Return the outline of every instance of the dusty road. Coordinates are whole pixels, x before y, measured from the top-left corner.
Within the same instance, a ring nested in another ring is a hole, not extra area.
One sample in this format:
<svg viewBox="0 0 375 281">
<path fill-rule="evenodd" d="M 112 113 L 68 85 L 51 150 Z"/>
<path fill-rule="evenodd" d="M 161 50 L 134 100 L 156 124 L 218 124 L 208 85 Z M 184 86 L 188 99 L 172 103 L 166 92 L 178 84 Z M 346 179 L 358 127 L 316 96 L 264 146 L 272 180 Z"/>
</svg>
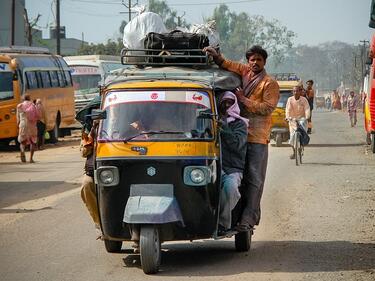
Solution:
<svg viewBox="0 0 375 281">
<path fill-rule="evenodd" d="M 270 147 L 269 167 L 263 200 L 261 225 L 256 229 L 251 251 L 247 253 L 235 253 L 233 240 L 168 243 L 164 245 L 161 272 L 154 276 L 145 276 L 140 268 L 139 257 L 130 253 L 130 245 L 126 243 L 122 254 L 107 254 L 101 241 L 95 241 L 95 232 L 85 209 L 80 201 L 78 179 L 82 172 L 83 161 L 79 157 L 77 143 L 69 143 L 63 146 L 51 147 L 36 154 L 36 164 L 20 164 L 15 152 L 0 153 L 0 280 L 9 280 L 195 280 L 375 280 L 375 156 L 368 152 L 364 143 L 362 126 L 350 129 L 346 116 L 340 112 L 317 112 L 314 116 L 315 131 L 310 146 L 306 149 L 303 167 L 296 167 L 288 157 L 290 153 L 289 147 Z"/>
</svg>

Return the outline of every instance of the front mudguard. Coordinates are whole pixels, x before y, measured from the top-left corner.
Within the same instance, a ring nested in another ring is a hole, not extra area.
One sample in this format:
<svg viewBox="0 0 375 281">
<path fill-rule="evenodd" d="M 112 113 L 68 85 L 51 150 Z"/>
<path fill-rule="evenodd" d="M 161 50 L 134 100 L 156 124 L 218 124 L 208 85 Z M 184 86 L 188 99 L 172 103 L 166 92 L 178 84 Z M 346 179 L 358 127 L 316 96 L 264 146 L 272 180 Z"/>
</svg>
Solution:
<svg viewBox="0 0 375 281">
<path fill-rule="evenodd" d="M 162 224 L 176 222 L 180 222 L 183 226 L 184 224 L 182 216 L 177 200 L 173 195 L 173 185 L 133 185 L 131 189 L 130 195 L 127 202 L 124 213 L 123 222 L 130 224 Z"/>
</svg>

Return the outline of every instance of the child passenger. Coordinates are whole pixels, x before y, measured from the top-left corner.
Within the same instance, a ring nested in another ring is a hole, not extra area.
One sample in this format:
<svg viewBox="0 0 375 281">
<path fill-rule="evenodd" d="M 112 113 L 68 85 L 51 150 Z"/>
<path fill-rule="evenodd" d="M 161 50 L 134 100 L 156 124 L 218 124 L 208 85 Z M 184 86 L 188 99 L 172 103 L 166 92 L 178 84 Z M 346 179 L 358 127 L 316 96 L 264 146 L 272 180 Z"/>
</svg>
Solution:
<svg viewBox="0 0 375 281">
<path fill-rule="evenodd" d="M 220 134 L 221 138 L 222 160 L 222 187 L 220 203 L 219 230 L 219 235 L 231 228 L 231 213 L 241 197 L 239 190 L 239 186 L 242 179 L 246 156 L 246 148 L 248 128 L 248 124 L 249 120 L 240 116 L 240 109 L 237 101 L 236 94 L 226 90 L 220 100 L 219 107 L 219 114 L 222 122 Z"/>
</svg>

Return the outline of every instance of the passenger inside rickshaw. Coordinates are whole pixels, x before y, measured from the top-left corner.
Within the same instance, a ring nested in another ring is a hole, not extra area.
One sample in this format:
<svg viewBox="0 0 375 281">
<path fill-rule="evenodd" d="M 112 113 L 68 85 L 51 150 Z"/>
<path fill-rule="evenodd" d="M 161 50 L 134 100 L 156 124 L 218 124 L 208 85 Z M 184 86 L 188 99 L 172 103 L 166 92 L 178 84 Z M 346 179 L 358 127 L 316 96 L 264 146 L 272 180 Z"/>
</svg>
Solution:
<svg viewBox="0 0 375 281">
<path fill-rule="evenodd" d="M 100 138 L 109 141 L 130 140 L 145 140 L 147 134 L 147 140 L 166 140 L 181 139 L 204 138 L 212 138 L 212 121 L 208 118 L 200 118 L 200 112 L 208 109 L 210 105 L 198 101 L 197 103 L 183 102 L 177 100 L 177 95 L 173 93 L 169 93 L 170 101 L 145 101 L 141 99 L 134 102 L 122 102 L 106 105 L 107 117 L 103 122 Z M 126 95 L 129 93 L 122 93 Z"/>
</svg>

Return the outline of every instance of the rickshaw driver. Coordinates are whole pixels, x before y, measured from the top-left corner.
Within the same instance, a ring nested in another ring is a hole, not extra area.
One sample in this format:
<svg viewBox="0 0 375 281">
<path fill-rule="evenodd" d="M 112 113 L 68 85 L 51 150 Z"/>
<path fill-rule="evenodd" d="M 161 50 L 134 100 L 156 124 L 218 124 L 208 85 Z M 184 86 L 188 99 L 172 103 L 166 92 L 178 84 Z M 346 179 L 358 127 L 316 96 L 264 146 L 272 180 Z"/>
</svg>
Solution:
<svg viewBox="0 0 375 281">
<path fill-rule="evenodd" d="M 243 89 L 239 89 L 235 93 L 242 108 L 241 115 L 249 119 L 246 160 L 244 175 L 242 182 L 244 189 L 245 204 L 239 224 L 236 226 L 236 230 L 242 232 L 246 232 L 253 228 L 253 226 L 259 224 L 261 212 L 260 205 L 265 180 L 268 157 L 268 146 L 271 128 L 271 115 L 277 104 L 279 99 L 279 87 L 277 82 L 270 76 L 266 72 L 264 68 L 268 54 L 261 46 L 253 46 L 245 53 L 248 63 L 244 64 L 232 61 L 226 59 L 212 47 L 207 47 L 203 50 L 213 57 L 216 64 L 223 68 L 241 75 L 242 79 Z"/>
<path fill-rule="evenodd" d="M 239 187 L 242 180 L 246 157 L 247 129 L 249 120 L 240 116 L 240 109 L 235 94 L 227 90 L 220 99 L 219 108 L 219 112 L 221 123 L 220 138 L 221 136 L 222 166 L 222 185 L 220 201 L 219 230 L 218 236 L 226 235 L 224 233 L 231 228 L 232 222 L 232 218 L 231 214 L 238 202 L 241 196 L 239 191 Z"/>
<path fill-rule="evenodd" d="M 307 131 L 307 121 L 310 116 L 310 108 L 308 100 L 302 96 L 302 86 L 293 86 L 293 96 L 289 97 L 287 101 L 286 110 L 286 120 L 297 119 L 303 119 L 305 120 L 298 121 L 305 131 Z M 295 122 L 289 122 L 289 128 L 290 136 L 289 143 L 292 147 L 293 152 L 289 159 L 295 159 L 296 155 L 295 156 L 295 151 L 293 146 L 294 142 L 295 134 L 297 127 Z"/>
</svg>

